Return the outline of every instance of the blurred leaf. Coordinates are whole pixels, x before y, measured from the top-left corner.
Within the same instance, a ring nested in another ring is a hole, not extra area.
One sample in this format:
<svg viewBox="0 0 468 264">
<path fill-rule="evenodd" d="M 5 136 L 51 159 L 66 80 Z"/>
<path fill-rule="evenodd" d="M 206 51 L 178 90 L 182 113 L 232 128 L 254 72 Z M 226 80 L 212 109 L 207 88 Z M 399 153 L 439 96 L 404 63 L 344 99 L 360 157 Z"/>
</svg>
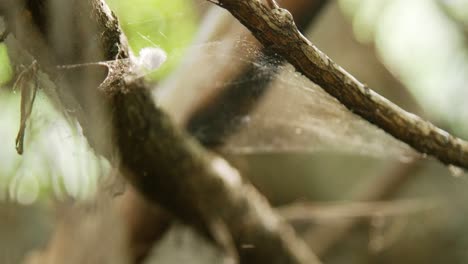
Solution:
<svg viewBox="0 0 468 264">
<path fill-rule="evenodd" d="M 116 13 L 133 49 L 137 54 L 140 49 L 149 46 L 157 46 L 165 50 L 168 55 L 168 59 L 158 71 L 149 76 L 153 78 L 159 79 L 168 74 L 177 64 L 181 58 L 185 49 L 191 41 L 196 29 L 196 14 L 192 1 L 186 0 L 174 0 L 170 1 L 160 0 L 134 0 L 130 1 L 120 0 L 109 0 L 108 3 Z"/>
<path fill-rule="evenodd" d="M 441 8 L 435 1 L 419 0 L 406 1 L 402 0 L 385 1 L 381 0 L 340 0 L 342 10 L 351 18 L 356 39 L 366 42 L 373 42 L 379 57 L 389 70 L 406 86 L 430 117 L 463 137 L 467 137 L 468 129 L 466 122 L 468 115 L 468 107 L 466 103 L 468 75 L 468 59 L 465 41 L 463 34 L 452 21 L 448 19 Z M 439 0 L 457 10 L 457 14 L 466 14 L 467 0 Z"/>
<path fill-rule="evenodd" d="M 12 71 L 9 59 L 8 58 L 6 47 L 4 44 L 0 44 L 0 85 L 2 85 L 8 82 L 12 77 Z"/>
</svg>

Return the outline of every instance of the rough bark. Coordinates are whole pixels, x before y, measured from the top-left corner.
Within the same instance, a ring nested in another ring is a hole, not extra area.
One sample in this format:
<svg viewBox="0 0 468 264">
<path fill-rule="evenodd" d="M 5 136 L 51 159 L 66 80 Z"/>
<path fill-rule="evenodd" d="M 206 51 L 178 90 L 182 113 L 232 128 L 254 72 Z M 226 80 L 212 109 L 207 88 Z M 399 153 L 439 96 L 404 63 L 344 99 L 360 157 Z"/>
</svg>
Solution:
<svg viewBox="0 0 468 264">
<path fill-rule="evenodd" d="M 373 91 L 366 85 L 357 80 L 318 49 L 299 32 L 290 13 L 286 10 L 273 5 L 266 5 L 259 1 L 219 0 L 218 5 L 228 10 L 243 24 L 248 28 L 264 46 L 272 49 L 294 66 L 301 73 L 320 86 L 328 93 L 337 99 L 350 110 L 422 153 L 434 156 L 444 163 L 468 168 L 468 142 L 456 137 L 415 115 L 407 112 Z"/>
<path fill-rule="evenodd" d="M 99 0 L 76 1 L 60 1 L 54 2 L 72 10 L 71 24 L 73 32 L 62 31 L 58 28 L 61 37 L 56 39 L 53 31 L 46 27 L 55 23 L 42 8 L 51 2 L 32 0 L 9 16 L 7 22 L 20 43 L 30 52 L 58 86 L 60 98 L 69 97 L 77 104 L 80 111 L 78 118 L 88 139 L 99 147 L 100 152 L 111 156 L 111 142 L 116 144 L 121 161 L 120 165 L 124 175 L 146 199 L 159 203 L 177 216 L 201 230 L 206 231 L 218 241 L 215 227 L 220 223 L 226 230 L 235 245 L 242 263 L 320 263 L 307 247 L 295 234 L 291 227 L 276 215 L 266 200 L 225 161 L 202 148 L 197 142 L 173 125 L 167 115 L 155 106 L 146 83 L 140 80 L 129 80 L 125 74 L 130 71 L 131 64 L 128 60 L 129 52 L 125 37 L 121 31 L 117 21 L 104 2 Z M 58 71 L 57 66 L 110 60 L 107 73 L 86 67 L 79 71 Z M 71 41 L 70 45 L 63 46 L 61 41 Z M 94 117 L 98 108 L 98 118 Z M 85 48 L 98 49 L 90 51 Z"/>
<path fill-rule="evenodd" d="M 146 90 L 142 90 L 137 87 L 130 87 L 130 93 L 115 95 L 114 112 L 117 142 L 120 148 L 123 163 L 126 168 L 136 168 L 140 173 L 130 180 L 146 197 L 162 204 L 176 215 L 196 226 L 207 228 L 209 233 L 217 221 L 224 223 L 237 248 L 241 263 L 313 263 L 317 261 L 308 251 L 305 245 L 296 238 L 292 229 L 277 217 L 264 198 L 260 196 L 252 186 L 241 179 L 238 173 L 223 160 L 205 151 L 193 140 L 174 128 L 167 116 L 154 106 Z M 160 172 L 164 172 L 164 177 L 152 177 Z M 253 245 L 255 249 L 246 249 L 245 245 Z M 141 113 L 147 113 L 144 118 Z"/>
<path fill-rule="evenodd" d="M 187 130 L 206 146 L 212 147 L 217 147 L 222 146 L 224 142 L 228 137 L 236 132 L 240 126 L 242 118 L 254 109 L 262 97 L 269 89 L 271 83 L 275 77 L 275 73 L 280 69 L 280 65 L 284 63 L 283 59 L 276 56 L 270 50 L 259 47 L 260 52 L 251 58 L 254 63 L 245 63 L 236 67 L 239 72 L 224 77 L 223 83 L 228 83 L 221 89 L 212 88 L 209 90 L 215 90 L 216 94 L 210 96 L 209 100 L 205 100 L 192 111 L 186 123 Z M 323 8 L 329 2 L 326 0 L 291 0 L 282 2 L 285 6 L 293 15 L 300 31 L 304 31 L 313 23 Z M 247 40 L 251 40 L 252 47 L 261 46 L 261 44 L 254 40 L 251 34 L 244 27 Z M 265 65 L 264 68 L 259 69 L 258 65 Z M 216 82 L 212 82 L 211 85 L 216 87 Z M 252 80 L 249 82 L 242 81 L 246 79 Z M 243 49 L 240 52 L 246 53 Z M 242 53 L 242 57 L 247 56 Z M 236 36 L 238 39 L 242 36 Z"/>
</svg>

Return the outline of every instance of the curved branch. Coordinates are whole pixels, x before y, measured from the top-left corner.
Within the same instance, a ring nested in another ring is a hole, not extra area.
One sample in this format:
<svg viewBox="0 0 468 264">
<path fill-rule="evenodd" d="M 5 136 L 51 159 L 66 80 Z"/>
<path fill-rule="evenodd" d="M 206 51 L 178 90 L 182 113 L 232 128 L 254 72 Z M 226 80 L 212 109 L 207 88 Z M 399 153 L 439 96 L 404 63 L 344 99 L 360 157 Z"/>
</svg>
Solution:
<svg viewBox="0 0 468 264">
<path fill-rule="evenodd" d="M 468 142 L 454 136 L 417 116 L 402 109 L 357 80 L 318 49 L 300 33 L 295 24 L 290 13 L 286 10 L 281 8 L 271 8 L 257 0 L 248 1 L 236 0 L 219 0 L 218 5 L 226 9 L 251 31 L 260 42 L 266 47 L 270 47 L 289 62 L 300 72 L 312 81 L 319 85 L 328 93 L 337 99 L 350 110 L 379 127 L 391 135 L 411 146 L 418 151 L 435 157 L 444 163 L 468 168 Z"/>
</svg>

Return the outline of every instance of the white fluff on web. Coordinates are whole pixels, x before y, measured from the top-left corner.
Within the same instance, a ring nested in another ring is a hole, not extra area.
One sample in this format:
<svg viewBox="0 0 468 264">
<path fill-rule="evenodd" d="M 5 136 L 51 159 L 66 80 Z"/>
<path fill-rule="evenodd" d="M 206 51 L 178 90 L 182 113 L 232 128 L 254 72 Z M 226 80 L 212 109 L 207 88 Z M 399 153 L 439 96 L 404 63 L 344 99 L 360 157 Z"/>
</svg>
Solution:
<svg viewBox="0 0 468 264">
<path fill-rule="evenodd" d="M 149 72 L 153 71 L 159 68 L 167 59 L 167 55 L 165 51 L 160 48 L 156 47 L 147 47 L 140 49 L 139 56 L 131 58 L 134 65 L 134 72 L 138 74 L 145 74 Z"/>
</svg>

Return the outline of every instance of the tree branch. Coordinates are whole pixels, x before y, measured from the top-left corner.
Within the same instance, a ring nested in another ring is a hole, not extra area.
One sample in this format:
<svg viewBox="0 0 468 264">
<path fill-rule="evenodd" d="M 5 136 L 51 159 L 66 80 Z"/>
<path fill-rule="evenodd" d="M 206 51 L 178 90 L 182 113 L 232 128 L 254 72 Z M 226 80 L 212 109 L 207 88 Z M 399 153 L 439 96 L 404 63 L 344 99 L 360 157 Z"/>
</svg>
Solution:
<svg viewBox="0 0 468 264">
<path fill-rule="evenodd" d="M 148 92 L 138 84 L 131 84 L 128 93 L 119 93 L 114 96 L 114 118 L 116 137 L 120 150 L 124 167 L 139 172 L 129 181 L 147 198 L 162 204 L 177 216 L 199 228 L 211 230 L 211 225 L 221 220 L 226 226 L 235 244 L 242 263 L 318 263 L 317 259 L 310 253 L 303 242 L 297 238 L 292 229 L 277 216 L 264 198 L 248 183 L 241 179 L 237 171 L 222 159 L 206 151 L 196 142 L 174 127 L 167 116 L 155 107 Z M 245 245 L 253 245 L 255 249 L 245 249 Z"/>
<path fill-rule="evenodd" d="M 222 146 L 227 138 L 238 130 L 242 122 L 242 117 L 246 115 L 254 109 L 260 100 L 269 89 L 272 81 L 280 67 L 278 66 L 284 63 L 283 59 L 276 56 L 269 50 L 264 48 L 259 50 L 259 54 L 252 56 L 253 63 L 245 63 L 236 67 L 237 71 L 227 76 L 224 70 L 217 75 L 224 75 L 224 83 L 228 83 L 221 89 L 212 88 L 209 90 L 217 90 L 215 95 L 210 95 L 210 100 L 204 100 L 203 104 L 197 106 L 190 114 L 187 120 L 186 125 L 187 130 L 199 140 L 202 144 L 211 148 Z M 288 0 L 290 1 L 282 1 L 286 8 L 293 14 L 299 29 L 302 31 L 311 25 L 321 12 L 320 12 L 329 1 L 325 0 Z M 253 37 L 248 30 L 244 28 L 247 34 L 250 38 L 253 46 L 262 46 Z M 232 24 L 237 23 L 236 19 L 232 18 Z M 211 76 L 210 79 L 217 78 L 210 72 Z M 211 85 L 216 87 L 216 82 L 212 82 Z M 266 65 L 260 69 L 257 65 Z M 242 82 L 246 79 L 252 80 L 248 82 Z M 230 63 L 226 68 L 233 67 Z M 245 53 L 243 48 L 239 52 Z M 240 56 L 247 56 L 244 53 Z"/>
<path fill-rule="evenodd" d="M 301 73 L 320 86 L 328 93 L 337 99 L 349 109 L 420 152 L 434 156 L 444 163 L 468 168 L 468 142 L 456 137 L 415 115 L 405 111 L 373 91 L 368 87 L 357 80 L 334 62 L 314 46 L 299 32 L 289 12 L 281 8 L 271 8 L 257 0 L 248 1 L 236 0 L 219 0 L 218 5 L 228 10 L 243 24 L 248 28 L 264 46 L 272 49 L 294 66 Z"/>
<path fill-rule="evenodd" d="M 173 124 L 166 114 L 155 106 L 146 83 L 141 80 L 128 80 L 125 75 L 110 76 L 112 68 L 106 74 L 85 68 L 80 71 L 59 71 L 56 66 L 61 65 L 128 59 L 129 52 L 125 37 L 120 28 L 116 19 L 102 0 L 80 0 L 54 1 L 67 9 L 73 17 L 63 16 L 71 21 L 53 21 L 44 10 L 35 4 L 44 7 L 48 4 L 46 0 L 28 0 L 25 12 L 19 12 L 8 21 L 16 37 L 37 60 L 39 64 L 59 86 L 62 97 L 73 97 L 82 111 L 78 118 L 88 139 L 103 153 L 109 154 L 109 138 L 113 139 L 111 145 L 116 144 L 121 160 L 121 169 L 127 178 L 146 199 L 162 205 L 177 216 L 201 230 L 210 233 L 220 222 L 226 227 L 235 245 L 242 263 L 320 263 L 318 259 L 311 253 L 303 241 L 298 238 L 290 226 L 277 215 L 265 199 L 224 160 L 207 151 Z M 119 72 L 130 72 L 131 63 L 121 63 Z M 45 25 L 57 25 L 56 29 L 46 28 Z M 71 23 L 64 28 L 56 23 Z M 103 86 L 103 80 L 110 80 L 110 81 Z M 103 50 L 89 50 L 97 47 Z M 211 234 L 216 241 L 217 234 Z"/>
</svg>

